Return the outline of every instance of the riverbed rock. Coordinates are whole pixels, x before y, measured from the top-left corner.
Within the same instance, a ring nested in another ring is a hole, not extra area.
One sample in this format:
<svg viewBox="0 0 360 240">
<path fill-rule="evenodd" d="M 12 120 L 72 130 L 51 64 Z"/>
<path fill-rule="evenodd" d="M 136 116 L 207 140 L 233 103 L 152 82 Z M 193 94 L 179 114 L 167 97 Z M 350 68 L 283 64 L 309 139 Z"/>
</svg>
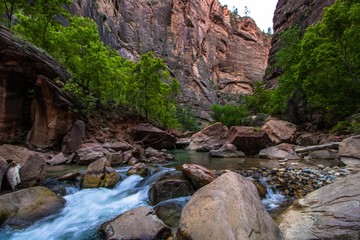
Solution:
<svg viewBox="0 0 360 240">
<path fill-rule="evenodd" d="M 270 147 L 263 149 L 259 152 L 259 157 L 261 158 L 278 159 L 282 159 L 297 160 L 301 159 L 300 156 L 297 155 L 295 151 L 295 145 L 290 144 L 286 143 L 282 143 L 276 146 Z"/>
<path fill-rule="evenodd" d="M 270 140 L 268 136 L 265 131 L 261 130 L 259 130 L 253 127 L 239 126 L 234 126 L 230 128 L 227 138 L 227 142 L 233 144 L 237 147 L 238 150 L 242 151 L 247 155 L 253 155 L 258 154 L 260 150 L 272 145 Z"/>
<path fill-rule="evenodd" d="M 163 239 L 167 239 L 171 234 L 171 229 L 162 222 L 155 214 L 154 210 L 147 206 L 139 207 L 138 208 L 132 209 L 122 214 L 106 223 L 101 226 L 102 231 L 106 234 L 106 239 L 125 239 L 130 240 L 145 239 L 152 240 Z"/>
<path fill-rule="evenodd" d="M 216 150 L 212 150 L 209 152 L 209 156 L 211 157 L 218 158 L 237 158 L 244 157 L 245 155 L 242 151 L 238 151 L 236 146 L 232 144 L 228 143 L 225 143 L 220 149 Z"/>
<path fill-rule="evenodd" d="M 83 178 L 82 187 L 83 188 L 92 188 L 103 187 L 110 188 L 116 185 L 116 184 L 121 178 L 119 174 L 110 166 L 110 162 L 104 157 L 103 157 L 91 163 L 88 167 L 87 172 Z"/>
<path fill-rule="evenodd" d="M 1 190 L 2 184 L 2 180 L 6 173 L 9 167 L 6 161 L 3 157 L 0 156 L 0 192 Z"/>
<path fill-rule="evenodd" d="M 319 150 L 310 152 L 309 155 L 310 159 L 322 159 L 335 160 L 339 158 L 338 152 L 327 149 L 322 149 L 324 150 Z"/>
<path fill-rule="evenodd" d="M 105 154 L 109 152 L 109 150 L 108 149 L 103 147 L 103 145 L 98 143 L 84 143 L 86 144 L 82 144 L 77 151 L 76 150 L 78 164 L 82 165 L 86 165 L 91 163 L 105 156 Z"/>
<path fill-rule="evenodd" d="M 158 150 L 165 149 L 170 149 L 174 148 L 176 141 L 176 137 L 150 124 L 146 123 L 142 123 L 137 125 L 133 128 L 131 135 L 134 141 L 136 142 L 140 142 L 146 147 L 150 147 L 154 148 Z"/>
<path fill-rule="evenodd" d="M 347 239 L 360 239 L 360 210 L 359 206 L 360 198 L 360 185 L 358 184 L 360 180 L 360 173 L 337 180 L 333 183 L 323 187 L 294 202 L 290 207 L 277 218 L 281 230 L 285 239 Z"/>
<path fill-rule="evenodd" d="M 132 150 L 133 148 L 133 146 L 127 142 L 123 141 L 118 141 L 114 142 L 110 142 L 104 143 L 103 147 L 111 149 L 117 152 L 120 151 L 125 151 Z"/>
<path fill-rule="evenodd" d="M 150 202 L 154 205 L 160 202 L 174 198 L 186 196 L 191 196 L 194 191 L 191 182 L 183 177 L 182 173 L 177 171 L 169 172 L 162 175 L 159 180 L 152 185 L 149 191 L 149 198 Z"/>
<path fill-rule="evenodd" d="M 234 172 L 229 172 L 222 175 L 211 183 L 197 191 L 183 209 L 177 234 L 177 239 L 260 239 L 281 239 L 281 233 L 277 225 L 267 212 L 261 202 L 254 184 L 249 180 Z"/>
<path fill-rule="evenodd" d="M 198 189 L 210 183 L 218 177 L 214 174 L 214 172 L 200 165 L 196 164 L 185 164 L 181 166 L 181 170 L 185 177 L 187 177 L 191 182 L 195 189 Z"/>
<path fill-rule="evenodd" d="M 199 132 L 191 136 L 190 141 L 188 148 L 190 150 L 201 151 L 205 151 L 207 152 L 213 150 L 218 149 L 222 146 L 225 141 L 225 137 L 226 137 L 228 132 L 228 128 L 223 124 L 219 122 L 218 122 L 214 124 L 207 127 L 206 127 Z"/>
<path fill-rule="evenodd" d="M 274 144 L 278 144 L 286 142 L 287 143 L 291 143 L 295 141 L 295 135 L 297 128 L 297 126 L 289 122 L 281 120 L 273 119 L 268 121 L 262 126 L 262 130 L 266 132 L 266 133 L 270 139 Z"/>
<path fill-rule="evenodd" d="M 134 165 L 127 171 L 127 174 L 128 176 L 136 174 L 142 176 L 142 177 L 146 177 L 148 174 L 149 170 L 145 164 L 143 163 L 138 163 Z"/>
<path fill-rule="evenodd" d="M 81 120 L 76 120 L 71 129 L 67 132 L 63 139 L 62 143 L 62 147 L 61 150 L 63 154 L 68 155 L 76 152 L 79 148 L 82 143 L 83 143 L 83 139 L 85 138 L 85 123 Z"/>
<path fill-rule="evenodd" d="M 24 228 L 45 217 L 58 212 L 64 207 L 65 203 L 65 199 L 57 195 L 50 190 L 44 187 L 33 187 L 6 194 L 0 196 L 0 227 L 7 226 L 18 228 Z"/>
<path fill-rule="evenodd" d="M 173 161 L 175 158 L 175 156 L 169 153 L 163 151 L 159 151 L 153 148 L 149 147 L 147 148 L 146 148 L 144 153 L 145 157 L 146 157 L 145 162 L 152 163 L 166 163 L 169 161 Z"/>
</svg>

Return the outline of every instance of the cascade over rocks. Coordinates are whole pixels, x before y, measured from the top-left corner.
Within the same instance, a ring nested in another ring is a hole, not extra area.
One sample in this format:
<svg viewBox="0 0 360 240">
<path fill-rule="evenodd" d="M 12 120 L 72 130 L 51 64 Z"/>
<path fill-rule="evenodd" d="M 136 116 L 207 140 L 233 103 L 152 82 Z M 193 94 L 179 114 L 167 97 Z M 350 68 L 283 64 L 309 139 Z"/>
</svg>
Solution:
<svg viewBox="0 0 360 240">
<path fill-rule="evenodd" d="M 217 103 L 227 94 L 252 94 L 252 83 L 262 79 L 267 63 L 269 40 L 255 24 L 251 18 L 231 18 L 228 7 L 221 7 L 217 1 L 211 0 L 175 1 L 171 0 L 157 1 L 150 0 L 138 1 L 99 1 L 95 4 L 89 0 L 74 1 L 73 10 L 77 15 L 93 18 L 98 24 L 102 40 L 119 51 L 122 56 L 134 60 L 139 59 L 140 54 L 153 50 L 157 56 L 165 59 L 171 74 L 181 82 L 181 88 L 182 96 L 181 101 L 184 105 L 190 103 L 196 110 L 197 117 L 210 120 L 210 108 L 212 104 Z"/>
<path fill-rule="evenodd" d="M 25 134 L 30 130 L 27 136 L 27 143 L 34 146 L 42 148 L 55 147 L 60 148 L 63 137 L 72 126 L 74 119 L 74 115 L 71 109 L 74 105 L 70 97 L 57 86 L 57 82 L 63 82 L 71 77 L 57 62 L 38 49 L 29 45 L 29 44 L 15 39 L 10 32 L 0 26 L 0 50 L 1 54 L 0 59 L 0 142 L 12 140 Z"/>
<path fill-rule="evenodd" d="M 321 188 L 296 201 L 284 212 L 278 218 L 279 225 L 285 239 L 347 239 L 360 239 L 360 209 L 359 205 L 360 199 L 360 188 L 359 184 L 360 176 L 360 172 L 336 181 L 331 184 Z"/>
<path fill-rule="evenodd" d="M 177 234 L 177 239 L 183 240 L 194 239 L 274 239 L 281 239 L 281 234 L 278 226 L 266 211 L 258 195 L 256 188 L 251 181 L 234 172 L 230 172 L 222 175 L 211 183 L 197 191 L 183 209 Z"/>
<path fill-rule="evenodd" d="M 65 199 L 57 195 L 50 190 L 44 187 L 33 187 L 6 194 L 0 196 L 0 228 L 6 225 L 17 228 L 23 228 L 31 225 L 36 221 L 55 213 L 59 211 L 64 207 L 65 203 Z"/>
</svg>

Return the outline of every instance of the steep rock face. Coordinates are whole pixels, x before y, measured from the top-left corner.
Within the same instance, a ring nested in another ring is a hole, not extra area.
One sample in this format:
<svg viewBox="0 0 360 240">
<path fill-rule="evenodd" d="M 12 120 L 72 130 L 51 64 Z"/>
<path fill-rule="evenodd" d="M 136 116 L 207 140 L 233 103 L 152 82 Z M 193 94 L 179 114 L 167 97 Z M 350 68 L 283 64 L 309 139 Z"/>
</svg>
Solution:
<svg viewBox="0 0 360 240">
<path fill-rule="evenodd" d="M 276 86 L 276 78 L 282 73 L 280 69 L 275 67 L 276 60 L 275 55 L 279 49 L 280 45 L 280 36 L 282 32 L 291 27 L 297 25 L 304 30 L 309 26 L 314 24 L 320 21 L 325 8 L 333 4 L 336 0 L 279 0 L 276 7 L 274 14 L 273 20 L 273 24 L 274 34 L 271 42 L 271 46 L 269 54 L 268 66 L 270 70 L 265 77 L 267 86 L 271 88 L 272 87 Z"/>
<path fill-rule="evenodd" d="M 229 10 L 225 7 L 221 7 L 217 0 L 202 0 L 186 1 L 166 0 L 162 1 L 158 0 L 131 1 L 127 0 L 78 0 L 74 4 L 73 10 L 79 15 L 91 17 L 98 23 L 100 32 L 105 43 L 110 44 L 124 56 L 130 59 L 137 60 L 141 54 L 150 51 L 154 51 L 156 55 L 165 58 L 171 72 L 182 84 L 182 95 L 181 100 L 182 104 L 191 103 L 197 111 L 198 116 L 205 119 L 209 119 L 208 111 L 213 103 L 219 102 L 223 94 L 247 94 L 252 93 L 252 82 L 262 80 L 266 68 L 268 55 L 269 41 L 250 18 L 231 18 Z"/>
<path fill-rule="evenodd" d="M 10 32 L 5 29 L 0 27 L 0 132 L 0 142 L 7 141 L 19 136 L 19 134 L 31 130 L 28 136 L 28 143 L 40 147 L 51 147 L 57 144 L 61 144 L 62 136 L 71 127 L 73 120 L 73 116 L 70 109 L 72 105 L 70 98 L 58 88 L 53 80 L 57 79 L 61 82 L 71 77 L 56 61 L 37 49 L 28 44 L 15 39 Z"/>
</svg>

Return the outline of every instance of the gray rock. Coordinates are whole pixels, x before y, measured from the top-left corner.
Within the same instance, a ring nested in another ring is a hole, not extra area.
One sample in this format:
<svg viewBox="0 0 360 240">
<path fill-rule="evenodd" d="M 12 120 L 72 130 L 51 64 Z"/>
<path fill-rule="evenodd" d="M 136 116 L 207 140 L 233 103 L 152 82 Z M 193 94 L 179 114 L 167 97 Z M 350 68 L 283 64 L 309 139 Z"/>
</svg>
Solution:
<svg viewBox="0 0 360 240">
<path fill-rule="evenodd" d="M 347 239 L 360 239 L 360 210 L 359 206 L 360 198 L 360 185 L 358 184 L 360 180 L 360 173 L 354 175 L 350 175 L 331 184 L 323 187 L 294 202 L 287 210 L 278 217 L 278 222 L 285 239 Z"/>
</svg>

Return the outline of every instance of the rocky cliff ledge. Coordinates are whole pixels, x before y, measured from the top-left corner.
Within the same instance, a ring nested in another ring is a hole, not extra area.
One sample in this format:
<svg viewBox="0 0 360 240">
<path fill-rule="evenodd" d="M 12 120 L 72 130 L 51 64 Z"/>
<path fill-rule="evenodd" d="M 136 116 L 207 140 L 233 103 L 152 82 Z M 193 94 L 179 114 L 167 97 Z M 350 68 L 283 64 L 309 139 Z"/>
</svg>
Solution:
<svg viewBox="0 0 360 240">
<path fill-rule="evenodd" d="M 104 42 L 113 46 L 125 57 L 135 60 L 139 59 L 139 55 L 148 51 L 154 51 L 156 55 L 165 58 L 171 72 L 182 84 L 182 93 L 181 100 L 182 104 L 190 103 L 197 110 L 198 118 L 209 119 L 208 111 L 212 103 L 217 103 L 222 100 L 222 96 L 229 94 L 247 94 L 252 93 L 252 82 L 262 80 L 267 65 L 269 40 L 250 18 L 244 18 L 234 17 L 227 8 L 220 5 L 217 0 L 195 0 L 191 1 L 179 0 L 145 0 L 141 1 L 125 0 L 76 0 L 72 10 L 79 15 L 93 18 L 98 24 Z"/>
<path fill-rule="evenodd" d="M 271 42 L 271 46 L 269 54 L 269 59 L 268 64 L 270 71 L 267 72 L 265 79 L 267 86 L 271 88 L 276 85 L 276 78 L 282 73 L 280 69 L 275 67 L 276 60 L 275 57 L 276 52 L 279 50 L 280 44 L 280 40 L 279 38 L 282 32 L 289 28 L 297 25 L 304 30 L 309 26 L 314 24 L 318 22 L 321 18 L 325 8 L 333 4 L 336 0 L 279 0 L 276 7 L 274 14 L 273 23 L 274 34 Z"/>
<path fill-rule="evenodd" d="M 24 42 L 18 40 L 8 31 L 0 26 L 0 142 L 8 142 L 20 137 L 29 132 L 27 140 L 28 144 L 38 147 L 53 147 L 61 144 L 63 135 L 71 128 L 74 118 L 71 108 L 73 105 L 71 98 L 64 93 L 56 84 L 55 78 L 60 84 L 71 76 L 60 67 L 58 63 L 40 50 Z"/>
</svg>

